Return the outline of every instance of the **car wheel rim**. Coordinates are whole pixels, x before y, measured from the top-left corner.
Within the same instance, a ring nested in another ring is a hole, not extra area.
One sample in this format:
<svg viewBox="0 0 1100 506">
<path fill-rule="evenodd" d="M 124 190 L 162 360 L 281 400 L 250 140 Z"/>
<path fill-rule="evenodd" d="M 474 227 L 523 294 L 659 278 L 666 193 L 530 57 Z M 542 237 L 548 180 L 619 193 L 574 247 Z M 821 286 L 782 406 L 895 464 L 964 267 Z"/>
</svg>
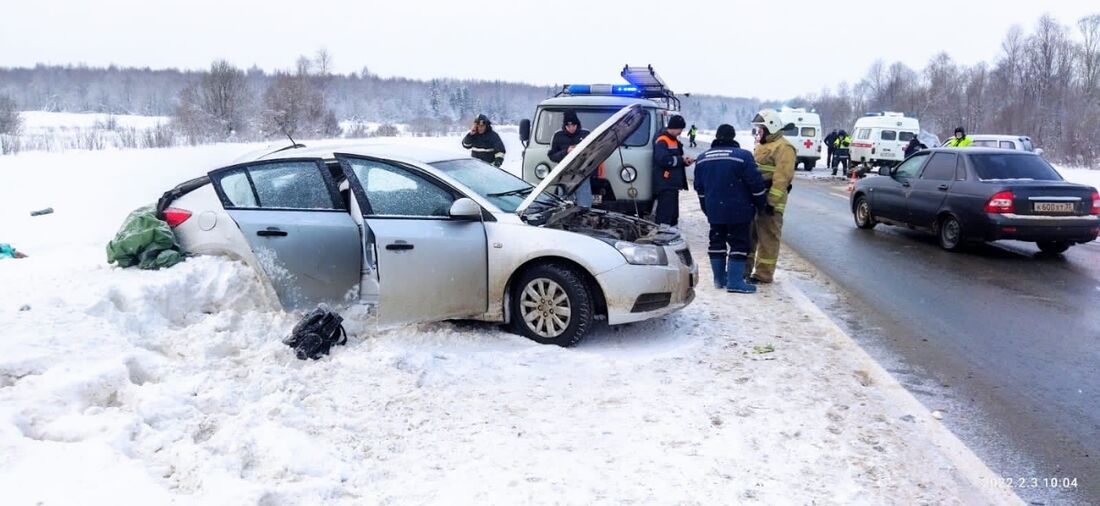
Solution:
<svg viewBox="0 0 1100 506">
<path fill-rule="evenodd" d="M 959 239 L 960 228 L 958 222 L 953 219 L 949 219 L 944 222 L 942 234 L 943 236 L 944 244 L 950 247 L 956 245 Z"/>
<path fill-rule="evenodd" d="M 857 208 L 857 217 L 859 224 L 864 225 L 868 222 L 869 216 L 869 211 L 867 202 L 865 200 L 861 200 Z"/>
<path fill-rule="evenodd" d="M 529 329 L 538 335 L 545 338 L 553 338 L 562 335 L 568 327 L 571 320 L 571 305 L 568 295 L 560 284 L 547 278 L 537 278 L 528 283 L 521 294 L 520 301 L 521 316 Z"/>
</svg>

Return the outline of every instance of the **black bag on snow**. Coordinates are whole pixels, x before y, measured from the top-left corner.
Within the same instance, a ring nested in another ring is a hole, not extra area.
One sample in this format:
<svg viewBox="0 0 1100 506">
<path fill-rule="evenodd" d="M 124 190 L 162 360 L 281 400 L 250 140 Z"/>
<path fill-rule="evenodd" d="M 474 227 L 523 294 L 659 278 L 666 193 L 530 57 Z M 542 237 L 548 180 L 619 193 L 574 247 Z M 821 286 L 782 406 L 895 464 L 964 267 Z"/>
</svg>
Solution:
<svg viewBox="0 0 1100 506">
<path fill-rule="evenodd" d="M 341 324 L 343 318 L 325 304 L 321 304 L 316 308 L 308 313 L 296 324 L 291 333 L 282 342 L 294 349 L 297 358 L 303 360 L 307 359 L 317 360 L 323 355 L 327 355 L 333 345 L 346 345 L 346 333 Z"/>
</svg>

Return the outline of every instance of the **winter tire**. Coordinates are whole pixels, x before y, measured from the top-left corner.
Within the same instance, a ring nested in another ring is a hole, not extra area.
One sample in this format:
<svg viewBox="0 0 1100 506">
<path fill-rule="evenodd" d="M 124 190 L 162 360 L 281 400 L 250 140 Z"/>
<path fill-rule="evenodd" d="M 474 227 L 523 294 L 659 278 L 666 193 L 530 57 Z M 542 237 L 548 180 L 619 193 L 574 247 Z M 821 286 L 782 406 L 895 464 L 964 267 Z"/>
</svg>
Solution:
<svg viewBox="0 0 1100 506">
<path fill-rule="evenodd" d="M 959 251 L 963 245 L 962 227 L 958 220 L 953 216 L 949 215 L 942 219 L 938 228 L 938 232 L 939 244 L 944 250 L 954 252 Z"/>
<path fill-rule="evenodd" d="M 877 224 L 873 219 L 869 202 L 866 197 L 860 195 L 857 199 L 853 213 L 856 226 L 860 229 L 869 230 L 874 228 Z"/>
<path fill-rule="evenodd" d="M 1067 242 L 1061 241 L 1042 241 L 1037 243 L 1038 248 L 1044 253 L 1051 255 L 1057 255 L 1065 252 L 1071 246 Z"/>
<path fill-rule="evenodd" d="M 814 169 L 816 165 L 816 161 L 814 160 L 809 160 L 803 163 L 805 167 L 807 172 L 812 172 Z"/>
<path fill-rule="evenodd" d="M 567 267 L 545 263 L 526 270 L 516 282 L 511 302 L 511 318 L 514 331 L 539 343 L 570 347 L 580 342 L 591 329 L 594 315 L 593 298 L 586 283 L 579 273 Z"/>
</svg>

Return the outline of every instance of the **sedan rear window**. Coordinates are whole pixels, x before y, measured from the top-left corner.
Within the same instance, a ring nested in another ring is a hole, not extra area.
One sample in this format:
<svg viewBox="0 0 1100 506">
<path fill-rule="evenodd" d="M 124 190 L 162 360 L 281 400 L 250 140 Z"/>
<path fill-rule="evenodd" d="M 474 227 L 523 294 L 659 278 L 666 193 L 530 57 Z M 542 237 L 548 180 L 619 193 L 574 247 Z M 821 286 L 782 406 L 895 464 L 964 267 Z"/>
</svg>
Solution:
<svg viewBox="0 0 1100 506">
<path fill-rule="evenodd" d="M 1062 180 L 1061 176 L 1044 160 L 1040 157 L 1032 155 L 1010 153 L 998 154 L 974 154 L 969 156 L 971 165 L 977 173 L 979 180 L 1021 180 L 1058 181 Z"/>
</svg>

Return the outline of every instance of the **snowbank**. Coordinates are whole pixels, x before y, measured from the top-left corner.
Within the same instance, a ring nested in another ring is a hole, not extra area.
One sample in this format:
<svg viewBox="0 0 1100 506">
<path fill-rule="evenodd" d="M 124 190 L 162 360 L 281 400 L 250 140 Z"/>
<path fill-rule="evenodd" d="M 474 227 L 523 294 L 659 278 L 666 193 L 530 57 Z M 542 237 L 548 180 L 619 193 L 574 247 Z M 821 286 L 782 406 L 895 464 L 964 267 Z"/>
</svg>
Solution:
<svg viewBox="0 0 1100 506">
<path fill-rule="evenodd" d="M 0 238 L 32 254 L 28 259 L 0 261 L 0 329 L 0 486 L 7 504 L 195 504 L 554 503 L 577 504 L 758 502 L 762 504 L 886 504 L 1004 502 L 1012 497 L 980 488 L 981 472 L 928 434 L 936 423 L 920 406 L 898 400 L 903 393 L 852 343 L 781 280 L 755 296 L 728 295 L 703 285 L 691 307 L 658 321 L 601 329 L 575 350 L 541 346 L 487 324 L 465 322 L 426 324 L 379 332 L 363 321 L 349 320 L 350 342 L 318 362 L 300 362 L 279 341 L 296 321 L 267 300 L 255 275 L 242 264 L 204 256 L 156 273 L 106 267 L 103 248 L 130 209 L 151 201 L 174 184 L 225 163 L 258 146 L 219 145 L 161 150 L 22 155 L 0 158 Z M 684 229 L 699 262 L 704 262 L 706 224 L 693 200 L 684 198 Z M 399 140 L 461 151 L 457 138 Z M 517 171 L 520 148 L 508 135 L 510 167 Z M 31 218 L 28 211 L 52 205 L 55 214 Z"/>
</svg>

